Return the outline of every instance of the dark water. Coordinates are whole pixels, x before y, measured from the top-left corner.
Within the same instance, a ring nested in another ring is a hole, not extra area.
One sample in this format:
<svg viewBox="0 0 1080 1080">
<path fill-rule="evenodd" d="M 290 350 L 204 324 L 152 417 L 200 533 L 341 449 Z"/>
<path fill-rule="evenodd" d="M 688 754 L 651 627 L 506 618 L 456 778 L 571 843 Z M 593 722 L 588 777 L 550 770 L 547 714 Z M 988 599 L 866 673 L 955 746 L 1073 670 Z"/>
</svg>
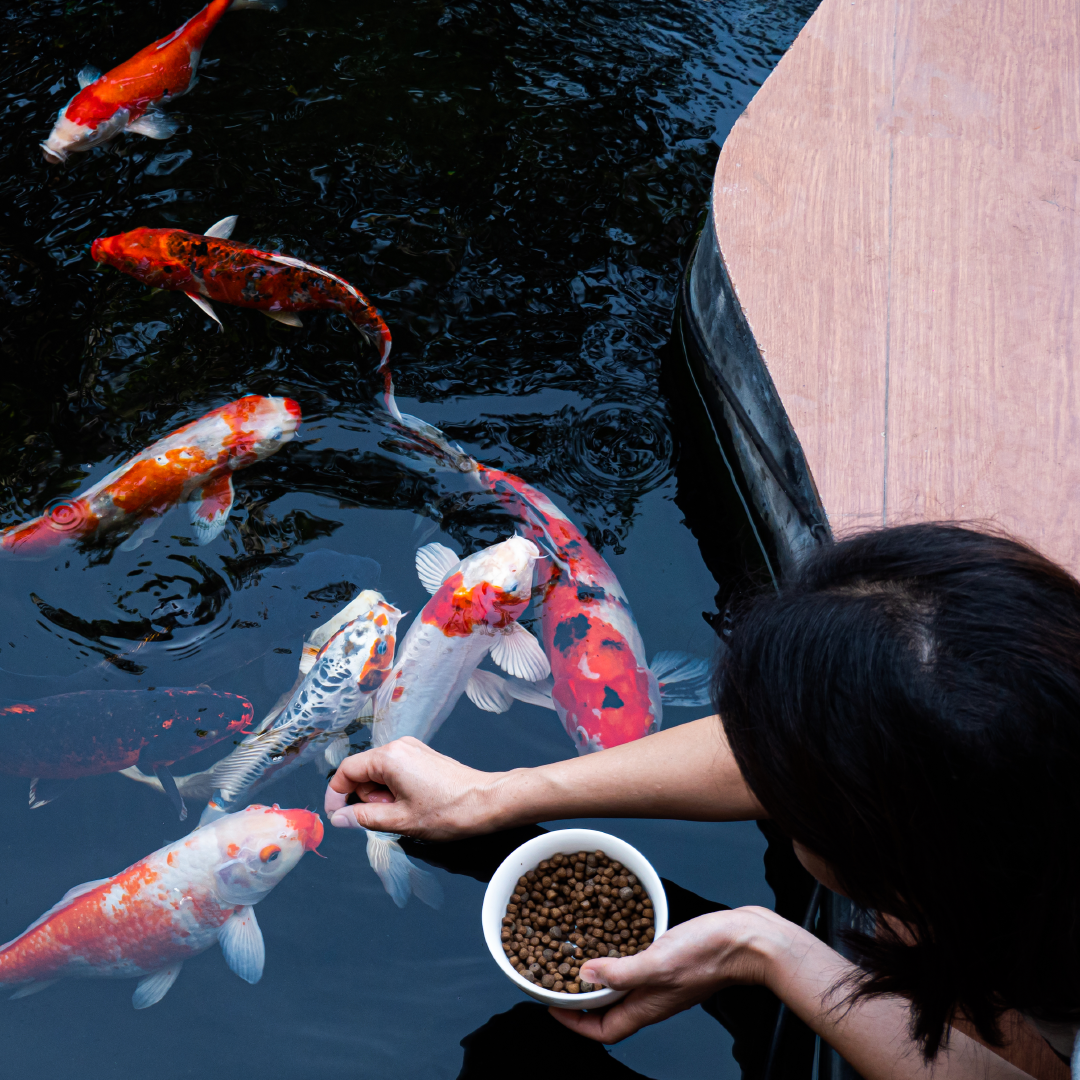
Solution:
<svg viewBox="0 0 1080 1080">
<path fill-rule="evenodd" d="M 87 61 L 105 70 L 192 15 L 194 3 L 36 0 L 2 15 L 4 141 L 0 149 L 0 409 L 0 525 L 14 523 L 91 484 L 156 437 L 244 393 L 289 394 L 303 406 L 301 438 L 237 478 L 237 503 L 222 538 L 196 549 L 179 510 L 144 548 L 1 566 L 0 693 L 45 694 L 83 686 L 208 685 L 248 696 L 261 712 L 293 681 L 302 634 L 343 601 L 319 590 L 342 581 L 379 587 L 398 607 L 416 612 L 425 599 L 411 566 L 415 547 L 434 539 L 468 552 L 507 534 L 510 523 L 448 494 L 444 477 L 416 471 L 386 451 L 372 355 L 340 316 L 308 316 L 301 331 L 219 304 L 224 333 L 178 294 L 156 293 L 88 259 L 91 239 L 139 225 L 202 229 L 231 212 L 241 216 L 234 238 L 322 263 L 370 294 L 390 322 L 401 406 L 446 430 L 480 459 L 520 473 L 570 511 L 609 560 L 630 596 L 649 654 L 672 648 L 710 654 L 714 638 L 703 618 L 746 523 L 709 505 L 711 487 L 662 372 L 675 291 L 724 134 L 814 7 L 811 0 L 394 3 L 292 1 L 282 15 L 228 14 L 209 40 L 201 84 L 173 107 L 182 129 L 166 144 L 132 136 L 48 170 L 37 149 Z M 111 1077 L 137 1063 L 157 1075 L 457 1077 L 462 1038 L 521 999 L 486 955 L 479 928 L 480 882 L 438 871 L 448 896 L 443 909 L 395 908 L 368 867 L 360 839 L 333 832 L 258 909 L 268 954 L 264 979 L 252 988 L 229 973 L 217 949 L 190 962 L 160 1005 L 133 1012 L 130 982 L 64 982 L 28 1000 L 0 1004 L 0 1038 L 8 1075 Z M 82 781 L 55 804 L 29 811 L 25 780 L 0 777 L 0 939 L 12 938 L 74 884 L 113 873 L 184 832 L 162 796 L 117 776 Z M 754 825 L 613 822 L 668 878 L 726 903 L 770 902 Z M 529 765 L 567 756 L 572 748 L 553 715 L 523 704 L 495 717 L 463 700 L 433 745 L 482 769 Z M 737 1076 L 723 1029 L 696 1009 L 614 1048 L 613 1055 L 652 1078 Z M 272 789 L 281 805 L 320 805 L 323 782 L 308 768 Z M 694 718 L 693 710 L 669 709 L 667 725 Z"/>
</svg>

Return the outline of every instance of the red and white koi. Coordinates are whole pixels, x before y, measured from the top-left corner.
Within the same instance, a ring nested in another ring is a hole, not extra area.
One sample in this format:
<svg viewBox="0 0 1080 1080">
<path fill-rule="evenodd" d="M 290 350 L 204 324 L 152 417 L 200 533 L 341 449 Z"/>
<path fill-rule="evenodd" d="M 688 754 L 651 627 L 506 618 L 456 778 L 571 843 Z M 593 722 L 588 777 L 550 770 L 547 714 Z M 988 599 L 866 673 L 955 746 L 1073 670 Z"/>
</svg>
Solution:
<svg viewBox="0 0 1080 1080">
<path fill-rule="evenodd" d="M 252 806 L 220 819 L 156 851 L 116 875 L 76 886 L 17 937 L 0 947 L 0 985 L 16 988 L 13 998 L 26 997 L 63 978 L 139 978 L 132 1000 L 136 1010 L 153 1005 L 167 993 L 187 960 L 219 943 L 230 970 L 252 985 L 260 980 L 266 951 L 253 909 L 296 865 L 305 852 L 316 849 L 324 836 L 320 816 L 307 810 Z"/>
<path fill-rule="evenodd" d="M 462 559 L 442 544 L 430 544 L 417 551 L 416 566 L 422 583 L 432 596 L 405 633 L 392 671 L 375 697 L 371 737 L 375 746 L 409 734 L 428 743 L 450 713 L 463 692 L 483 697 L 484 688 L 476 679 L 478 665 L 488 654 L 503 670 L 523 680 L 542 680 L 551 670 L 538 640 L 517 622 L 531 600 L 535 563 L 541 554 L 530 540 L 516 536 Z M 428 903 L 429 876 L 409 860 L 391 834 L 368 832 L 368 858 L 397 906 L 405 905 L 411 890 Z M 327 788 L 326 809 L 329 815 L 344 805 L 343 798 Z M 352 815 L 342 815 L 341 822 L 356 825 Z"/>
<path fill-rule="evenodd" d="M 334 769 L 347 754 L 349 742 L 344 730 L 360 716 L 386 679 L 394 662 L 396 628 L 402 613 L 376 592 L 366 591 L 367 610 L 335 632 L 322 647 L 290 702 L 268 730 L 247 736 L 238 747 L 214 766 L 211 773 L 216 789 L 201 818 L 202 825 L 236 809 L 256 791 L 310 760 L 321 767 L 321 758 Z"/>
<path fill-rule="evenodd" d="M 194 535 L 200 544 L 210 543 L 224 528 L 234 500 L 232 473 L 274 454 L 293 437 L 301 418 L 300 408 L 292 399 L 251 395 L 214 410 L 146 448 L 81 495 L 58 502 L 44 515 L 22 524 L 8 527 L 0 535 L 0 550 L 20 554 L 38 554 L 60 544 L 99 537 L 121 529 L 130 533 L 121 550 L 133 550 L 154 534 L 167 510 L 184 501 L 189 504 Z"/>
<path fill-rule="evenodd" d="M 292 326 L 302 326 L 298 312 L 328 309 L 340 311 L 379 351 L 382 368 L 386 366 L 391 346 L 391 332 L 368 298 L 348 282 L 328 270 L 287 255 L 245 246 L 229 239 L 238 219 L 234 214 L 214 224 L 202 235 L 178 229 L 140 228 L 92 241 L 91 256 L 96 262 L 108 264 L 151 287 L 182 292 L 221 327 L 210 300 L 258 310 L 273 320 Z"/>
<path fill-rule="evenodd" d="M 212 0 L 204 8 L 173 33 L 151 44 L 104 75 L 92 67 L 84 67 L 78 74 L 80 90 L 60 111 L 49 138 L 41 145 L 47 164 L 63 163 L 70 153 L 85 151 L 110 141 L 124 130 L 159 140 L 169 139 L 177 129 L 177 122 L 157 107 L 190 91 L 197 81 L 197 71 L 205 41 L 226 11 L 247 8 L 277 11 L 284 7 L 284 0 Z"/>
<path fill-rule="evenodd" d="M 626 596 L 614 572 L 579 529 L 550 499 L 515 475 L 485 466 L 450 444 L 441 430 L 397 411 L 396 418 L 418 441 L 410 446 L 435 456 L 476 480 L 477 486 L 494 494 L 518 519 L 525 535 L 551 556 L 537 567 L 542 636 L 552 673 L 552 682 L 531 686 L 519 678 L 502 679 L 491 672 L 478 671 L 471 698 L 479 707 L 502 711 L 513 697 L 556 710 L 579 753 L 587 753 L 639 739 L 661 727 L 662 704 L 699 706 L 709 704 L 709 666 L 703 659 L 676 652 L 659 652 L 649 666 L 641 636 Z"/>
</svg>

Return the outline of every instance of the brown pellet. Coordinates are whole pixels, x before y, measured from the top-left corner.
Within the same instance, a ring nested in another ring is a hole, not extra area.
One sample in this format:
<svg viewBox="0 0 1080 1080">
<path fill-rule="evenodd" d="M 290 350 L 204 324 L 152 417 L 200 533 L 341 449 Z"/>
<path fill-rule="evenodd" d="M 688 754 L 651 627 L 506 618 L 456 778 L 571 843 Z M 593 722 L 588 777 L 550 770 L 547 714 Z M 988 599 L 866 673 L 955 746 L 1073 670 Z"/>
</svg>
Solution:
<svg viewBox="0 0 1080 1080">
<path fill-rule="evenodd" d="M 556 854 L 519 878 L 502 921 L 501 942 L 511 964 L 525 978 L 557 993 L 587 993 L 600 989 L 580 979 L 580 966 L 589 958 L 634 955 L 648 947 L 655 935 L 653 904 L 637 878 L 602 851 Z"/>
</svg>

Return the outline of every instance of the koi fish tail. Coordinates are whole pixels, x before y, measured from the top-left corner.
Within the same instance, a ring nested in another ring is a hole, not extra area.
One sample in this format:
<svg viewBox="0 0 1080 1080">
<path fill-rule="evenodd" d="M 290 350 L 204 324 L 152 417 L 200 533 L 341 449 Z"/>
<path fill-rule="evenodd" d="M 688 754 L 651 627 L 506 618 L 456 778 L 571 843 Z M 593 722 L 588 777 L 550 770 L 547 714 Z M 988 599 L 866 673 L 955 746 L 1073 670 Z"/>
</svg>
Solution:
<svg viewBox="0 0 1080 1080">
<path fill-rule="evenodd" d="M 463 473 L 471 473 L 477 471 L 477 462 L 459 447 L 449 441 L 446 435 L 438 428 L 408 414 L 401 413 L 394 401 L 392 409 L 388 408 L 397 423 L 399 433 L 406 437 L 399 445 L 404 449 L 420 452 L 434 459 L 445 467 Z"/>
<path fill-rule="evenodd" d="M 398 838 L 395 834 L 367 831 L 367 853 L 370 864 L 382 882 L 385 889 L 399 908 L 404 907 L 408 900 L 410 893 L 432 908 L 440 907 L 443 900 L 443 891 L 437 879 L 429 872 L 421 869 L 407 856 L 398 843 Z"/>
<path fill-rule="evenodd" d="M 286 0 L 233 0 L 227 10 L 232 11 L 248 9 L 260 10 L 277 12 L 282 10 L 286 5 Z"/>
</svg>

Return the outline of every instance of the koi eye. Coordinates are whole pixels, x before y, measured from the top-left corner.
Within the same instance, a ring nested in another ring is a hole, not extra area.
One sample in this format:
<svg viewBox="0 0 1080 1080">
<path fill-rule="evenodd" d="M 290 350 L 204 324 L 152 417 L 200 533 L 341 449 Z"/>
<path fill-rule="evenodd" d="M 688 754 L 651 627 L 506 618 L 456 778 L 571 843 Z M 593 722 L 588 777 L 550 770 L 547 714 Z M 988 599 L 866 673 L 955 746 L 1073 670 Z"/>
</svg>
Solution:
<svg viewBox="0 0 1080 1080">
<path fill-rule="evenodd" d="M 260 859 L 265 863 L 269 863 L 274 861 L 278 858 L 281 849 L 276 845 L 266 845 L 260 852 Z"/>
<path fill-rule="evenodd" d="M 202 729 L 195 729 L 193 734 L 197 737 L 202 738 L 206 737 L 210 733 L 206 730 Z"/>
</svg>

